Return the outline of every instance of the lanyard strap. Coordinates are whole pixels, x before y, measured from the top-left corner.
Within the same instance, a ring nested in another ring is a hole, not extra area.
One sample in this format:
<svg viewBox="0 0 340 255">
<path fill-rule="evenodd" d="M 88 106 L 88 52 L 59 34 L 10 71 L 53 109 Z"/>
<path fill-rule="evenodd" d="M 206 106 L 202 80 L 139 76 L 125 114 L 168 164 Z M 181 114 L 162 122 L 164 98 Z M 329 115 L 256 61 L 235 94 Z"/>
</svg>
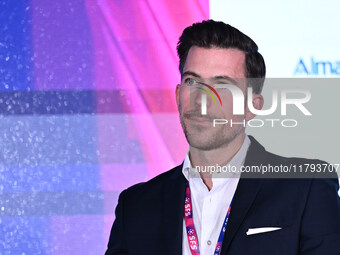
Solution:
<svg viewBox="0 0 340 255">
<path fill-rule="evenodd" d="M 189 184 L 187 180 L 186 185 L 185 199 L 184 214 L 185 222 L 189 246 L 192 255 L 199 255 L 200 253 L 199 249 L 199 245 L 196 231 L 193 220 L 192 205 L 191 198 L 191 194 Z M 230 204 L 219 236 L 216 246 L 215 250 L 214 255 L 219 255 L 221 250 L 223 239 L 231 208 L 233 200 L 233 198 Z"/>
</svg>

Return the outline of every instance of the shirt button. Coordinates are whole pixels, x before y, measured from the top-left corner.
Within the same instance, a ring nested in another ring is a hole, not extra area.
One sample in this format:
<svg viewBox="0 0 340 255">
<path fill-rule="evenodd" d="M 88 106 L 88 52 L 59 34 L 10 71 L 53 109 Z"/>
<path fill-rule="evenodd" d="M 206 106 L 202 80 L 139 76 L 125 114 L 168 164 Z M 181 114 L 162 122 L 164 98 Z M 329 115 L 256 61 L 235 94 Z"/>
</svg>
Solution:
<svg viewBox="0 0 340 255">
<path fill-rule="evenodd" d="M 209 239 L 207 242 L 208 245 L 211 245 L 211 241 Z"/>
</svg>

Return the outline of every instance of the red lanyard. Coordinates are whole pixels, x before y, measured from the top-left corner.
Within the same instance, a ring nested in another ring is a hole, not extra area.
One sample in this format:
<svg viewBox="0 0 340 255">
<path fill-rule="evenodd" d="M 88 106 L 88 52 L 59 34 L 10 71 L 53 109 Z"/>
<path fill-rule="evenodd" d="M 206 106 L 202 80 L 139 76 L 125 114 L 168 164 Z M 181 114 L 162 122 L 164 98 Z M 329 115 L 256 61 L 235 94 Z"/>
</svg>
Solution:
<svg viewBox="0 0 340 255">
<path fill-rule="evenodd" d="M 191 194 L 188 180 L 186 183 L 186 193 L 185 200 L 184 215 L 187 234 L 189 245 L 190 250 L 192 255 L 200 255 L 198 239 L 193 220 L 191 196 Z M 215 255 L 219 255 L 221 250 L 224 235 L 230 212 L 233 199 L 232 200 L 229 206 L 221 231 L 217 242 L 216 247 L 214 254 Z"/>
</svg>

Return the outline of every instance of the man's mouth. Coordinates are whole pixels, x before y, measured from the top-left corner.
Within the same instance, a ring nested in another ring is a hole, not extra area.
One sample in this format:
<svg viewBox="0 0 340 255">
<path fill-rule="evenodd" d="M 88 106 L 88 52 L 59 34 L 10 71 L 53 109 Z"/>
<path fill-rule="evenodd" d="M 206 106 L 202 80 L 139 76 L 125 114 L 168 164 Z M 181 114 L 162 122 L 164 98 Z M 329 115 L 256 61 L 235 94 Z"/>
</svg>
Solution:
<svg viewBox="0 0 340 255">
<path fill-rule="evenodd" d="M 193 116 L 193 117 L 188 118 L 189 121 L 200 122 L 211 122 L 214 120 L 204 117 Z"/>
<path fill-rule="evenodd" d="M 214 119 L 209 116 L 209 117 L 204 116 L 195 114 L 184 114 L 184 118 L 188 120 L 190 124 L 190 122 L 197 124 L 195 123 L 204 124 L 212 124 Z"/>
</svg>

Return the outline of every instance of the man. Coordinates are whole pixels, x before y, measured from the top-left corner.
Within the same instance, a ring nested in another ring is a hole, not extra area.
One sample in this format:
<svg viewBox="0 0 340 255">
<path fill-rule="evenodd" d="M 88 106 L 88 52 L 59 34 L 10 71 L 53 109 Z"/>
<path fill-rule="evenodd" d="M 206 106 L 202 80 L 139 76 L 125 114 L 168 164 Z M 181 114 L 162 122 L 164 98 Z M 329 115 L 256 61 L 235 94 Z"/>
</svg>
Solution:
<svg viewBox="0 0 340 255">
<path fill-rule="evenodd" d="M 227 119 L 236 124 L 251 120 L 254 116 L 246 104 L 244 114 L 240 115 L 233 114 L 232 95 L 228 89 L 216 89 L 221 105 L 214 104 L 213 100 L 202 97 L 204 89 L 209 88 L 213 92 L 215 84 L 231 84 L 238 87 L 245 95 L 248 85 L 253 88 L 252 103 L 255 109 L 262 109 L 264 99 L 260 95 L 265 75 L 265 64 L 256 44 L 247 36 L 229 25 L 209 20 L 193 25 L 185 29 L 179 41 L 177 49 L 180 60 L 181 84 L 176 86 L 176 97 L 181 123 L 186 137 L 190 146 L 182 165 L 162 174 L 147 182 L 133 186 L 121 193 L 116 210 L 116 219 L 113 225 L 106 255 L 121 254 L 177 254 L 238 254 L 291 255 L 340 254 L 340 207 L 337 178 L 330 179 L 320 178 L 246 178 L 255 176 L 236 173 L 220 178 L 221 173 L 210 171 L 195 171 L 195 169 L 213 166 L 233 166 L 239 169 L 245 166 L 319 164 L 324 162 L 295 158 L 285 158 L 269 153 L 253 138 L 246 136 L 244 125 L 212 125 L 213 119 Z M 202 110 L 202 104 L 206 104 L 206 114 Z M 246 78 L 256 78 L 256 82 L 251 82 Z"/>
</svg>

